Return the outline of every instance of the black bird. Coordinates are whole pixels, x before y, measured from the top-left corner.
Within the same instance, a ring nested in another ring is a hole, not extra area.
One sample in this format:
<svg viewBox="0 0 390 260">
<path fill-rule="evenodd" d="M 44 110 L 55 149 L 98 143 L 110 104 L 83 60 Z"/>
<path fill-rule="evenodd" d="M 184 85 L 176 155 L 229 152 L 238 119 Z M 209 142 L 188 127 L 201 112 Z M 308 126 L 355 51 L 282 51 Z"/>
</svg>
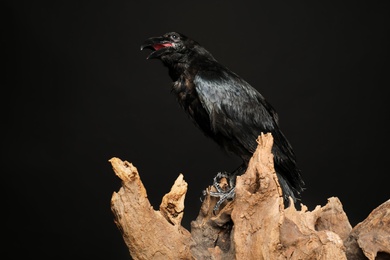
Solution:
<svg viewBox="0 0 390 260">
<path fill-rule="evenodd" d="M 169 70 L 169 75 L 173 81 L 172 90 L 180 105 L 198 127 L 209 137 L 227 151 L 239 156 L 243 162 L 240 167 L 228 175 L 231 181 L 231 189 L 225 191 L 219 187 L 217 179 L 227 175 L 219 173 L 214 180 L 214 185 L 219 192 L 211 194 L 221 197 L 216 208 L 226 199 L 233 199 L 234 193 L 235 177 L 245 172 L 250 159 L 257 147 L 256 139 L 262 133 L 272 133 L 274 140 L 272 151 L 274 158 L 274 166 L 287 203 L 289 195 L 295 201 L 303 189 L 304 183 L 299 169 L 296 162 L 296 157 L 289 142 L 281 131 L 278 124 L 278 115 L 274 109 L 257 90 L 236 74 L 221 64 L 200 44 L 180 33 L 174 32 L 169 32 L 160 37 L 153 37 L 146 40 L 141 46 L 141 50 L 148 49 L 153 50 L 146 59 L 160 59 Z"/>
</svg>

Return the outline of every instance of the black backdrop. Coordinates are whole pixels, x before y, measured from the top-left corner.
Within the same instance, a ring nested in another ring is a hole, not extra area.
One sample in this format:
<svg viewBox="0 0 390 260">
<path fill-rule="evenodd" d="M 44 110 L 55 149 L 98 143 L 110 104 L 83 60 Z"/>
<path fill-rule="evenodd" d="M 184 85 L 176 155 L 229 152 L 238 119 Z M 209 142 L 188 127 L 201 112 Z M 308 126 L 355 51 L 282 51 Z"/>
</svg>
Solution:
<svg viewBox="0 0 390 260">
<path fill-rule="evenodd" d="M 257 1 L 228 3 L 224 1 L 146 1 L 137 4 L 133 1 L 52 1 L 45 3 L 34 1 L 13 1 L 2 8 L 10 17 L 5 24 L 2 40 L 6 64 L 2 81 L 3 117 L 2 174 L 4 223 L 7 231 L 7 259 L 20 259 L 24 253 L 43 259 L 129 259 L 127 249 L 115 224 L 110 209 L 111 194 L 119 189 L 120 183 L 107 160 L 115 156 L 131 162 L 138 168 L 152 204 L 157 209 L 162 196 L 168 191 L 179 173 L 183 173 L 189 187 L 183 224 L 187 228 L 198 213 L 201 193 L 218 171 L 234 169 L 239 163 L 238 159 L 225 154 L 193 125 L 170 94 L 170 80 L 166 70 L 159 61 L 145 59 L 149 51 L 139 51 L 144 39 L 171 31 L 179 31 L 195 39 L 207 48 L 217 59 L 256 87 L 278 111 L 282 129 L 294 147 L 307 186 L 301 201 L 312 211 L 316 205 L 324 205 L 331 196 L 339 197 L 353 226 L 364 219 L 374 208 L 388 199 L 390 194 L 388 181 L 389 111 L 387 92 L 389 85 L 389 6 L 371 1 L 346 4 L 323 1 Z"/>
</svg>

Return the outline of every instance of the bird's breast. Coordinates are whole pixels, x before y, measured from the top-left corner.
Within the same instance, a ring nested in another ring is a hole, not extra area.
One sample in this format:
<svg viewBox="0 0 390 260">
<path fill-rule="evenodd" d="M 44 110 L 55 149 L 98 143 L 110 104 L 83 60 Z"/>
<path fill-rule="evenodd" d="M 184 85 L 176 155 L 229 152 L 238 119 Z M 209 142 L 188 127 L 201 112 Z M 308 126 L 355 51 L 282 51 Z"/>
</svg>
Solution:
<svg viewBox="0 0 390 260">
<path fill-rule="evenodd" d="M 173 83 L 172 91 L 175 95 L 179 103 L 186 112 L 193 116 L 194 108 L 194 106 L 200 105 L 198 96 L 195 90 L 195 86 L 193 82 L 190 78 L 184 76 L 180 77 L 179 77 L 177 81 Z"/>
<path fill-rule="evenodd" d="M 194 84 L 192 79 L 189 77 L 184 76 L 177 78 L 179 79 L 173 83 L 172 90 L 173 93 L 176 97 L 178 102 L 183 109 L 189 116 L 194 123 L 205 133 L 208 135 L 211 135 L 210 120 L 209 116 L 206 110 L 201 103 Z"/>
</svg>

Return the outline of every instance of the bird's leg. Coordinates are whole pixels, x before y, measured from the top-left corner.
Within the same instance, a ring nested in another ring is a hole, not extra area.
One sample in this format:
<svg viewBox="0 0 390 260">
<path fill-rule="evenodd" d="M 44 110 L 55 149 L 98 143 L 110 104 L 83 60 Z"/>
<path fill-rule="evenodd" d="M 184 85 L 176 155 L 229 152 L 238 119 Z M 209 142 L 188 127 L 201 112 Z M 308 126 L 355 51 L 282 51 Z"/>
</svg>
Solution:
<svg viewBox="0 0 390 260">
<path fill-rule="evenodd" d="M 210 196 L 217 197 L 219 197 L 219 199 L 215 206 L 213 210 L 214 212 L 218 210 L 221 204 L 226 201 L 234 199 L 235 193 L 235 189 L 236 177 L 237 175 L 241 175 L 244 171 L 246 166 L 242 165 L 232 173 L 224 172 L 220 172 L 214 177 L 213 182 L 213 187 L 217 190 L 214 192 L 215 191 L 210 191 Z"/>
<path fill-rule="evenodd" d="M 213 179 L 213 186 L 216 188 L 217 192 L 226 192 L 232 188 L 234 185 L 235 187 L 235 176 L 231 176 L 228 172 L 219 172 Z"/>
</svg>

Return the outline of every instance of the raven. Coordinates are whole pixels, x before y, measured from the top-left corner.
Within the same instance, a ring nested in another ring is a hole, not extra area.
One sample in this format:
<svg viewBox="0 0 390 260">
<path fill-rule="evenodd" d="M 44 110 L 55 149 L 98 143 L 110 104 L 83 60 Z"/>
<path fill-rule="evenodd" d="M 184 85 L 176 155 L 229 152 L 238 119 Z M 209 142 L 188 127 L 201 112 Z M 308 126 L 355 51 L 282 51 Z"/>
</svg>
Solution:
<svg viewBox="0 0 390 260">
<path fill-rule="evenodd" d="M 141 45 L 141 50 L 148 49 L 153 50 L 146 59 L 159 59 L 168 68 L 170 77 L 173 81 L 172 90 L 180 105 L 198 127 L 209 137 L 228 152 L 232 153 L 240 157 L 244 163 L 230 174 L 219 173 L 214 179 L 214 185 L 218 191 L 211 195 L 220 197 L 216 209 L 224 200 L 234 198 L 235 177 L 245 172 L 249 162 L 257 146 L 256 138 L 262 133 L 271 133 L 274 139 L 274 144 L 272 150 L 274 157 L 274 166 L 283 191 L 284 199 L 288 204 L 288 196 L 295 201 L 303 190 L 304 182 L 301 176 L 301 172 L 296 163 L 296 157 L 291 145 L 279 128 L 278 116 L 275 110 L 256 89 L 236 74 L 221 64 L 203 47 L 197 42 L 180 33 L 170 31 L 162 36 L 149 38 Z M 230 181 L 230 187 L 227 191 L 218 186 L 217 180 L 227 176 Z"/>
</svg>

